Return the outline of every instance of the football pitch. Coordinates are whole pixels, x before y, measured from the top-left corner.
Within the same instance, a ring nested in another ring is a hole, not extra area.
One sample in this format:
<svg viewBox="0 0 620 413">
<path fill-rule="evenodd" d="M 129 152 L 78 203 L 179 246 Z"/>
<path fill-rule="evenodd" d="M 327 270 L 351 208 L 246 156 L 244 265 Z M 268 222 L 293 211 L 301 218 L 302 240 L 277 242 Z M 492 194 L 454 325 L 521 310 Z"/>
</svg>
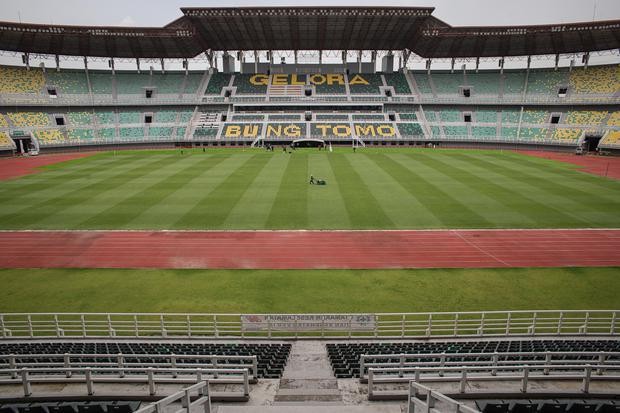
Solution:
<svg viewBox="0 0 620 413">
<path fill-rule="evenodd" d="M 0 182 L 0 229 L 403 229 L 460 228 L 620 228 L 620 182 L 579 172 L 575 166 L 509 152 L 489 151 L 369 148 L 360 148 L 355 153 L 349 148 L 339 148 L 332 152 L 304 149 L 286 153 L 277 147 L 273 153 L 258 149 L 224 149 L 109 152 L 46 167 L 40 173 Z M 308 185 L 310 175 L 327 181 L 326 186 Z"/>
</svg>

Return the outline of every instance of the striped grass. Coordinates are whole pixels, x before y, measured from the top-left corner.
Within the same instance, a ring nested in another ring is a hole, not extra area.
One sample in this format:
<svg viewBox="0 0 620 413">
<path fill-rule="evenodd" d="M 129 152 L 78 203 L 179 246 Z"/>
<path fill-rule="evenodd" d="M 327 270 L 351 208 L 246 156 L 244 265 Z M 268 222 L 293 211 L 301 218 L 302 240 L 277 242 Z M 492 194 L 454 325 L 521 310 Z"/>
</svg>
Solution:
<svg viewBox="0 0 620 413">
<path fill-rule="evenodd" d="M 579 171 L 576 166 L 509 152 L 459 150 L 389 149 L 358 149 L 356 153 L 347 148 L 338 148 L 333 153 L 307 149 L 290 153 L 252 150 L 163 151 L 133 151 L 100 154 L 45 167 L 37 174 L 0 182 L 0 229 L 417 229 L 462 228 L 620 228 L 620 181 L 590 175 Z M 327 180 L 327 186 L 310 186 L 308 180 L 310 175 Z"/>
</svg>

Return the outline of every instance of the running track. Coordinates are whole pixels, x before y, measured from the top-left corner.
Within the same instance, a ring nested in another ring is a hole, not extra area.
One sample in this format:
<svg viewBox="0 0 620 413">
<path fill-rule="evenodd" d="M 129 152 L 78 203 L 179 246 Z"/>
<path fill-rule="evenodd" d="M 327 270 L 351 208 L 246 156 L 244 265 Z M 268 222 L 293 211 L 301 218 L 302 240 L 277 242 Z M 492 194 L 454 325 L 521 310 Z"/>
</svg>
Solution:
<svg viewBox="0 0 620 413">
<path fill-rule="evenodd" d="M 145 232 L 103 231 L 70 231 L 0 232 L 0 267 L 9 268 L 76 267 L 103 268 L 204 268 L 301 269 L 334 268 L 359 269 L 370 268 L 531 267 L 594 266 L 620 266 L 620 230 L 446 230 L 442 231 L 277 231 L 188 232 L 174 231 Z"/>
</svg>

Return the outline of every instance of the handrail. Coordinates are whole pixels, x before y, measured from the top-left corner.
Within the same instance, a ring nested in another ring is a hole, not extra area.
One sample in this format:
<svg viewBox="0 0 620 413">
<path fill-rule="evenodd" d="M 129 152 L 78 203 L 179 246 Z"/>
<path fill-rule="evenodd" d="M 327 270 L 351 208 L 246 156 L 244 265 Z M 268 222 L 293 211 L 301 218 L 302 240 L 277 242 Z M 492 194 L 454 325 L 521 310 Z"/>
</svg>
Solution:
<svg viewBox="0 0 620 413">
<path fill-rule="evenodd" d="M 209 392 L 209 381 L 203 381 L 183 389 L 182 390 L 153 403 L 138 409 L 135 413 L 146 413 L 163 412 L 165 408 L 178 401 L 181 401 L 182 409 L 175 410 L 173 413 L 190 413 L 192 407 L 202 405 L 204 409 L 204 413 L 211 413 L 211 400 Z M 198 397 L 193 402 L 191 399 L 191 392 L 196 392 Z"/>
<path fill-rule="evenodd" d="M 616 336 L 620 334 L 619 318 L 620 310 L 553 310 L 521 311 L 495 311 L 440 313 L 305 314 L 250 314 L 152 313 L 10 313 L 0 314 L 0 339 L 63 338 L 77 337 L 84 338 L 180 338 L 193 338 L 198 337 L 248 339 L 314 339 L 318 338 L 349 339 L 369 338 L 374 339 L 417 338 L 545 336 Z"/>
<path fill-rule="evenodd" d="M 119 353 L 113 354 L 109 353 L 95 354 L 67 353 L 41 353 L 39 354 L 0 354 L 0 369 L 6 366 L 10 368 L 33 367 L 33 368 L 58 367 L 70 368 L 75 367 L 115 367 L 121 370 L 147 367 L 164 368 L 180 368 L 237 369 L 248 369 L 251 380 L 258 380 L 258 363 L 257 356 L 223 355 L 160 354 L 129 354 Z M 20 362 L 20 360 L 37 358 L 58 359 L 58 362 Z M 162 359 L 162 362 L 131 362 L 127 359 Z M 210 361 L 210 363 L 183 363 L 182 360 L 203 360 Z M 116 361 L 102 362 L 96 360 L 104 358 Z M 218 360 L 227 360 L 227 364 L 218 364 Z M 238 360 L 240 363 L 230 363 L 231 360 Z M 83 359 L 94 359 L 87 362 Z M 80 360 L 72 360 L 76 357 Z M 7 360 L 3 364 L 1 360 Z M 243 363 L 248 360 L 249 364 Z"/>
<path fill-rule="evenodd" d="M 434 408 L 436 402 L 439 401 L 447 404 L 458 413 L 481 413 L 479 410 L 472 408 L 428 387 L 414 381 L 409 381 L 408 406 L 407 413 L 415 413 L 418 406 L 422 412 L 433 413 L 440 413 L 442 412 Z M 423 401 L 419 396 L 420 394 L 424 394 L 427 398 Z"/>
<path fill-rule="evenodd" d="M 141 383 L 148 384 L 149 396 L 157 395 L 156 383 L 183 383 L 188 384 L 201 382 L 205 380 L 205 376 L 209 376 L 208 381 L 213 384 L 234 384 L 242 386 L 243 397 L 249 396 L 249 376 L 248 369 L 214 369 L 192 368 L 132 368 L 127 371 L 116 368 L 97 367 L 93 368 L 89 367 L 69 368 L 62 367 L 46 368 L 34 368 L 24 367 L 20 368 L 0 369 L 0 385 L 12 385 L 22 383 L 24 397 L 32 396 L 32 384 L 43 383 L 85 383 L 89 395 L 94 395 L 94 383 Z"/>
<path fill-rule="evenodd" d="M 599 365 L 620 365 L 620 352 L 594 351 L 587 352 L 581 351 L 569 351 L 559 352 L 546 351 L 542 352 L 498 352 L 476 353 L 457 353 L 453 352 L 433 353 L 412 353 L 360 355 L 360 381 L 366 379 L 366 373 L 369 368 L 396 368 L 413 367 L 488 366 L 488 367 L 522 365 L 544 365 L 591 364 L 594 358 Z M 398 362 L 380 362 L 377 360 L 393 359 L 398 358 Z M 430 361 L 406 361 L 409 359 L 430 359 Z M 508 357 L 520 357 L 522 360 L 507 360 Z M 464 360 L 450 361 L 450 359 L 469 359 L 473 358 L 478 360 Z M 590 360 L 579 360 L 578 357 L 590 357 Z M 568 360 L 559 359 L 557 358 L 569 356 Z"/>
<path fill-rule="evenodd" d="M 529 380 L 578 380 L 582 382 L 581 392 L 588 394 L 591 380 L 620 380 L 620 374 L 609 374 L 609 372 L 620 372 L 620 365 L 600 365 L 596 364 L 578 365 L 542 365 L 532 366 L 525 364 L 518 366 L 496 366 L 492 371 L 487 367 L 474 366 L 428 367 L 380 368 L 369 368 L 368 373 L 368 391 L 370 400 L 380 393 L 374 388 L 376 384 L 395 383 L 407 383 L 413 380 L 417 382 L 459 382 L 459 393 L 465 393 L 469 382 L 476 381 L 520 381 L 520 392 L 527 393 Z M 598 373 L 595 375 L 591 374 L 594 369 Z M 533 374 L 542 370 L 542 374 Z"/>
</svg>

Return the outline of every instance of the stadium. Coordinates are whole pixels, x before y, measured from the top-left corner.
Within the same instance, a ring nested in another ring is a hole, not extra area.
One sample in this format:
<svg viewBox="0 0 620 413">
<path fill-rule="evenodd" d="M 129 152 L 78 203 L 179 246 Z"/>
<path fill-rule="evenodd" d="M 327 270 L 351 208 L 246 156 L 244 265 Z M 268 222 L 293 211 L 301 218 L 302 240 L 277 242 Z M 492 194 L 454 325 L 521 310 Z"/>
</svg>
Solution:
<svg viewBox="0 0 620 413">
<path fill-rule="evenodd" d="M 432 413 L 620 412 L 620 10 L 616 5 L 611 18 L 599 19 L 585 14 L 580 22 L 520 25 L 465 25 L 438 18 L 441 8 L 406 6 L 183 7 L 162 26 L 94 25 L 77 9 L 82 25 L 0 21 L 0 413 L 307 413 Z"/>
</svg>

